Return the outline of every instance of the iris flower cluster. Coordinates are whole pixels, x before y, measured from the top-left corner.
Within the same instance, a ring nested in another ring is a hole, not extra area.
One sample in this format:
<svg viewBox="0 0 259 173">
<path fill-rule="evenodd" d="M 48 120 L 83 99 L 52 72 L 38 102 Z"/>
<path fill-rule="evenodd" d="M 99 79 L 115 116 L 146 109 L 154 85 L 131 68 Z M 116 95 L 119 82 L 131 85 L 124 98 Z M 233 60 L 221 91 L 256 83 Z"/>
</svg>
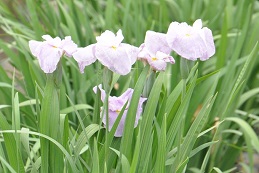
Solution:
<svg viewBox="0 0 259 173">
<path fill-rule="evenodd" d="M 133 64 L 138 60 L 148 63 L 154 71 L 165 71 L 167 63 L 175 64 L 175 60 L 171 55 L 172 50 L 183 58 L 194 61 L 198 59 L 203 61 L 208 59 L 215 54 L 215 47 L 211 30 L 206 27 L 202 27 L 202 23 L 201 19 L 197 19 L 191 26 L 184 22 L 185 23 L 172 22 L 169 26 L 167 33 L 162 33 L 151 31 L 146 32 L 144 43 L 137 47 L 122 42 L 124 38 L 121 29 L 115 35 L 112 31 L 107 30 L 100 35 L 96 37 L 97 42 L 82 48 L 77 46 L 72 40 L 70 36 L 65 37 L 62 41 L 59 37 L 52 38 L 50 35 L 44 35 L 41 37 L 45 40 L 41 42 L 33 40 L 29 41 L 29 47 L 33 55 L 38 59 L 40 67 L 45 73 L 53 73 L 56 69 L 58 63 L 63 55 L 74 58 L 77 62 L 81 73 L 83 73 L 85 67 L 93 63 L 97 60 L 110 70 L 121 75 L 127 75 L 131 70 Z M 113 97 L 109 96 L 109 122 L 108 129 L 111 129 L 121 109 L 126 102 L 130 101 L 134 89 L 128 89 L 119 97 Z M 115 134 L 115 136 L 122 136 L 127 110 L 127 106 Z M 136 127 L 142 111 L 142 105 L 146 98 L 140 97 L 135 126 Z M 105 93 L 100 86 L 98 86 L 101 91 L 101 100 L 104 101 Z M 106 127 L 106 116 L 103 117 L 103 122 Z M 97 86 L 93 89 L 96 93 Z"/>
</svg>

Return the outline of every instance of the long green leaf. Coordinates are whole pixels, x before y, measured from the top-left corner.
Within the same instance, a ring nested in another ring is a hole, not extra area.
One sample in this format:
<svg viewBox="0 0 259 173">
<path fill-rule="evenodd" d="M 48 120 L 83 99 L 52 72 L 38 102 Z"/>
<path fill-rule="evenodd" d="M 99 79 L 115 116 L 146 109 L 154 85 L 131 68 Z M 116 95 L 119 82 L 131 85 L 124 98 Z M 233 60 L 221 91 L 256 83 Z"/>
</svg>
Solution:
<svg viewBox="0 0 259 173">
<path fill-rule="evenodd" d="M 131 153 L 132 140 L 133 136 L 134 126 L 136 115 L 139 99 L 141 95 L 147 75 L 149 68 L 149 66 L 146 66 L 143 70 L 134 89 L 134 91 L 129 107 L 127 115 L 125 122 L 125 128 L 124 130 L 122 139 L 121 144 L 120 152 L 126 156 L 131 163 L 131 159 L 132 151 Z"/>
</svg>

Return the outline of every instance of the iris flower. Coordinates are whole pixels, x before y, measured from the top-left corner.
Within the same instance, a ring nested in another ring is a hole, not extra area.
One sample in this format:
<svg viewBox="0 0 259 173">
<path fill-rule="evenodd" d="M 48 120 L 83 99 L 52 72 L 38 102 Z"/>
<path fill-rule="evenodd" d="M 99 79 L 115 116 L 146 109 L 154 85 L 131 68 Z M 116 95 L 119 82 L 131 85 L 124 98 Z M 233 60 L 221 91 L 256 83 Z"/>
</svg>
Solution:
<svg viewBox="0 0 259 173">
<path fill-rule="evenodd" d="M 114 124 L 120 112 L 123 107 L 127 102 L 128 100 L 128 104 L 130 101 L 134 90 L 130 88 L 129 88 L 120 96 L 119 97 L 113 96 L 109 96 L 108 101 L 109 99 L 108 103 L 109 113 L 108 112 L 109 119 L 109 123 L 108 130 L 110 131 Z M 128 106 L 130 105 L 127 105 L 123 113 L 122 117 L 116 130 L 115 135 L 117 137 L 121 137 L 123 133 L 125 122 L 126 117 L 128 110 Z M 146 98 L 143 98 L 141 96 L 138 104 L 137 113 L 134 126 L 135 128 L 138 124 L 138 120 L 139 121 L 141 113 L 142 113 L 142 106 L 143 102 L 147 100 Z M 100 87 L 102 86 L 100 84 L 98 87 L 101 91 L 101 99 L 104 103 L 105 97 L 106 95 L 104 90 Z M 106 128 L 106 115 L 104 115 L 102 121 Z M 97 86 L 93 89 L 96 94 L 97 91 Z"/>
<path fill-rule="evenodd" d="M 122 31 L 120 29 L 116 34 L 116 35 L 112 32 L 108 30 L 107 30 L 99 36 L 97 38 L 96 36 L 97 43 L 95 44 L 90 45 L 84 48 L 79 48 L 77 52 L 73 54 L 74 59 L 78 62 L 81 73 L 83 73 L 85 66 L 89 65 L 94 62 L 98 59 L 102 64 L 112 71 L 119 74 L 124 75 L 128 74 L 131 70 L 131 67 L 135 62 L 137 58 L 137 55 L 140 49 L 136 47 L 128 44 L 122 43 L 121 43 L 124 38 L 122 34 Z"/>
<path fill-rule="evenodd" d="M 71 57 L 73 53 L 77 50 L 77 45 L 72 41 L 70 36 L 66 36 L 62 41 L 59 37 L 52 38 L 51 36 L 47 35 L 43 35 L 42 37 L 45 41 L 42 42 L 33 40 L 29 41 L 29 47 L 33 55 L 39 60 L 39 64 L 42 70 L 46 73 L 53 73 L 56 69 L 57 65 L 60 60 L 61 56 L 64 54 L 69 57 Z"/>
<path fill-rule="evenodd" d="M 156 32 L 152 31 L 147 31 L 146 34 L 144 43 L 140 46 L 141 50 L 139 54 L 138 53 L 138 58 L 147 62 L 154 70 L 159 71 L 164 71 L 166 67 L 166 62 L 175 63 L 175 61 L 172 56 L 170 56 L 171 49 L 168 45 L 166 39 L 166 34 Z"/>
<path fill-rule="evenodd" d="M 194 22 L 193 26 L 189 26 L 188 24 L 184 22 L 185 23 L 172 22 L 170 25 L 168 29 L 167 36 L 167 42 L 171 49 L 184 58 L 188 59 L 189 60 L 196 60 L 199 58 L 203 61 L 208 59 L 215 54 L 215 47 L 211 30 L 206 27 L 202 27 L 202 23 L 201 19 L 199 19 Z"/>
</svg>

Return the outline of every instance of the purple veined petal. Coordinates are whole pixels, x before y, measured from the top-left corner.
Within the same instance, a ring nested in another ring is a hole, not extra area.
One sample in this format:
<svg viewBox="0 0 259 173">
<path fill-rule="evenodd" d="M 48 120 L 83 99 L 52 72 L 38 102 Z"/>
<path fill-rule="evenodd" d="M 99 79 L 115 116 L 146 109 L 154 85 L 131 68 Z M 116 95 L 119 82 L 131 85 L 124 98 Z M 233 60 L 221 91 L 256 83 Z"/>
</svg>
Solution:
<svg viewBox="0 0 259 173">
<path fill-rule="evenodd" d="M 30 50 L 35 57 L 36 57 L 39 55 L 41 48 L 41 44 L 42 46 L 43 42 L 35 41 L 36 40 L 32 40 L 30 41 L 29 42 L 29 46 Z"/>
<path fill-rule="evenodd" d="M 77 45 L 71 40 L 71 36 L 66 36 L 64 40 L 61 41 L 61 47 L 65 52 L 68 57 L 71 57 L 73 53 L 75 53 L 77 50 Z"/>
<path fill-rule="evenodd" d="M 95 44 L 92 44 L 84 48 L 78 48 L 76 52 L 72 54 L 74 58 L 77 62 L 79 66 L 80 72 L 82 73 L 84 72 L 84 68 L 89 65 L 95 62 L 96 60 L 96 58 L 94 54 Z"/>
<path fill-rule="evenodd" d="M 152 31 L 147 31 L 146 34 L 144 43 L 147 48 L 148 51 L 152 54 L 156 53 L 158 51 L 165 52 L 163 53 L 170 54 L 171 50 L 171 49 L 168 44 L 166 38 L 166 34 Z"/>
<path fill-rule="evenodd" d="M 200 60 L 204 61 L 208 59 L 215 54 L 215 46 L 213 38 L 212 31 L 206 27 L 205 27 L 200 31 L 202 31 L 202 35 L 201 33 L 203 39 L 204 39 L 206 46 L 206 50 L 207 50 L 205 54 L 203 54 L 200 58 Z"/>
<path fill-rule="evenodd" d="M 149 64 L 154 70 L 159 71 L 164 71 L 166 67 L 166 62 L 164 60 L 158 59 L 155 57 L 151 58 L 149 58 L 148 61 Z"/>
<path fill-rule="evenodd" d="M 128 74 L 131 70 L 131 60 L 127 53 L 126 49 L 122 46 L 117 47 L 116 49 L 109 47 L 104 47 L 98 44 L 96 44 L 95 55 L 98 60 L 105 66 L 112 71 L 119 74 L 124 75 Z"/>
<path fill-rule="evenodd" d="M 168 62 L 172 64 L 175 64 L 175 61 L 173 57 L 171 56 L 169 56 L 163 59 L 165 60 L 163 61 Z"/>
<path fill-rule="evenodd" d="M 158 51 L 156 54 L 156 58 L 160 60 L 165 60 L 163 61 L 168 62 L 174 64 L 175 62 L 174 58 L 168 54 L 166 54 L 162 52 Z"/>
<path fill-rule="evenodd" d="M 51 73 L 55 71 L 58 63 L 61 57 L 63 52 L 62 49 L 58 48 L 56 48 L 45 43 L 41 47 L 41 49 L 37 57 L 38 58 L 41 69 L 46 73 Z"/>
</svg>

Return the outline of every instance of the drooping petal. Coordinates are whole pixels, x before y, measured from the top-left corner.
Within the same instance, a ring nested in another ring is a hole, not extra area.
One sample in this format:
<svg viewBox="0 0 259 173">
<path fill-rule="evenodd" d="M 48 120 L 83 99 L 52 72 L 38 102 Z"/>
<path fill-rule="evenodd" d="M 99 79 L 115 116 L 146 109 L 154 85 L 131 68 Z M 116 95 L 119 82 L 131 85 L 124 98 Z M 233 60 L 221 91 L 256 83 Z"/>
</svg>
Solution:
<svg viewBox="0 0 259 173">
<path fill-rule="evenodd" d="M 146 60 L 151 57 L 156 56 L 154 54 L 152 55 L 151 56 L 149 50 L 148 52 L 146 45 L 145 47 L 145 43 L 144 43 L 142 44 L 141 44 L 139 48 L 140 48 L 140 52 L 138 54 L 138 59 L 142 60 Z"/>
<path fill-rule="evenodd" d="M 168 44 L 170 48 L 172 48 L 172 44 L 175 40 L 175 38 L 176 40 L 178 36 L 179 26 L 180 24 L 177 22 L 172 22 L 169 26 L 167 33 L 167 35 L 166 39 Z"/>
<path fill-rule="evenodd" d="M 68 57 L 71 57 L 73 53 L 75 53 L 77 50 L 77 45 L 71 40 L 71 36 L 66 36 L 64 40 L 62 40 L 61 45 L 61 47 L 65 52 Z"/>
<path fill-rule="evenodd" d="M 153 69 L 157 71 L 164 71 L 166 67 L 166 62 L 162 60 L 154 58 L 150 58 L 149 60 L 148 58 L 148 62 L 149 64 L 152 68 Z"/>
<path fill-rule="evenodd" d="M 139 48 L 128 44 L 123 43 L 122 42 L 120 46 L 124 48 L 125 48 L 126 52 L 128 56 L 131 61 L 131 65 L 133 65 L 136 61 L 140 50 Z"/>
<path fill-rule="evenodd" d="M 44 43 L 38 41 L 32 40 L 30 42 L 29 40 L 29 45 L 30 51 L 31 51 L 33 55 L 37 57 L 39 54 L 41 49 L 41 45 Z"/>
<path fill-rule="evenodd" d="M 215 46 L 212 33 L 211 30 L 206 27 L 205 27 L 202 29 L 203 33 L 203 34 L 201 33 L 202 36 L 205 41 L 207 51 L 206 52 L 203 56 L 201 56 L 200 60 L 204 61 L 208 59 L 215 54 Z M 204 38 L 203 36 L 204 33 Z"/>
<path fill-rule="evenodd" d="M 92 44 L 84 48 L 78 48 L 76 52 L 74 53 L 73 54 L 74 59 L 78 62 L 79 68 L 81 73 L 85 72 L 84 71 L 85 66 L 87 66 L 95 62 L 96 60 L 96 58 L 94 54 L 95 44 Z"/>
<path fill-rule="evenodd" d="M 146 34 L 144 43 L 147 48 L 148 51 L 150 51 L 150 53 L 154 54 L 158 51 L 163 52 L 170 55 L 171 49 L 168 45 L 167 41 L 166 40 L 166 34 L 152 31 L 147 31 Z"/>
<path fill-rule="evenodd" d="M 174 28 L 170 27 L 175 25 L 170 25 L 170 26 L 168 30 L 168 42 L 171 47 L 175 52 L 183 57 L 188 59 L 191 60 L 197 60 L 197 58 L 201 57 L 201 56 L 206 50 L 204 42 L 197 31 L 193 29 L 189 26 L 185 24 L 180 24 Z M 172 39 L 170 33 L 174 32 L 174 39 Z M 175 35 L 176 33 L 176 37 Z"/>
<path fill-rule="evenodd" d="M 39 61 L 39 64 L 42 70 L 46 73 L 53 73 L 56 69 L 58 63 L 62 55 L 62 49 L 56 48 L 47 44 L 43 44 L 41 47 L 41 49 L 37 57 Z"/>
<path fill-rule="evenodd" d="M 98 44 L 96 44 L 95 55 L 98 60 L 105 66 L 112 71 L 119 74 L 124 75 L 128 74 L 130 72 L 131 68 L 131 60 L 127 53 L 126 49 L 122 46 L 116 47 L 118 48 L 104 47 Z"/>
</svg>

